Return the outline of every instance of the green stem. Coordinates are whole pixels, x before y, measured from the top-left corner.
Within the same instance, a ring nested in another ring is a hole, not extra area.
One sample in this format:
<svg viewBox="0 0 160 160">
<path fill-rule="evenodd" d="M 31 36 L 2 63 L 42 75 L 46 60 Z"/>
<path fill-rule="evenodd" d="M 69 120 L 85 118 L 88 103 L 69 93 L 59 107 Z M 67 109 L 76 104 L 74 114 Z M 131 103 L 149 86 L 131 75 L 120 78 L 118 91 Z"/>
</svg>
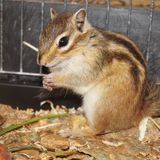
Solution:
<svg viewBox="0 0 160 160">
<path fill-rule="evenodd" d="M 70 114 L 65 113 L 63 114 L 58 114 L 52 115 L 54 114 L 49 115 L 45 115 L 40 117 L 35 117 L 29 120 L 27 120 L 19 124 L 13 124 L 5 128 L 0 131 L 0 136 L 1 136 L 9 132 L 17 129 L 22 127 L 22 126 L 34 123 L 44 119 L 59 118 L 65 117 L 69 115 Z"/>
<path fill-rule="evenodd" d="M 13 152 L 11 153 L 20 151 L 25 150 L 37 150 L 41 152 L 44 151 L 34 145 L 26 145 L 28 146 L 23 146 L 11 148 L 8 149 L 10 153 L 11 152 Z"/>
</svg>

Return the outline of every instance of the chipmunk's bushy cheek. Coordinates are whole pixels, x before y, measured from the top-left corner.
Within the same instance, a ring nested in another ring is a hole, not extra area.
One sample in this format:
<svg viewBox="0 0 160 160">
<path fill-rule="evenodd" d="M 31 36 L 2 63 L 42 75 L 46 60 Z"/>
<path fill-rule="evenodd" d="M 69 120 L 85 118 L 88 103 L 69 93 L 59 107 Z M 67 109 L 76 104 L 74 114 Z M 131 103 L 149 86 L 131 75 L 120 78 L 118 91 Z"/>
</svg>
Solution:
<svg viewBox="0 0 160 160">
<path fill-rule="evenodd" d="M 83 56 L 79 55 L 75 55 L 70 57 L 66 60 L 65 64 L 66 62 L 66 65 L 67 69 L 71 71 L 71 73 L 76 74 L 81 74 L 83 71 L 84 73 L 84 71 L 86 64 L 84 59 Z"/>
</svg>

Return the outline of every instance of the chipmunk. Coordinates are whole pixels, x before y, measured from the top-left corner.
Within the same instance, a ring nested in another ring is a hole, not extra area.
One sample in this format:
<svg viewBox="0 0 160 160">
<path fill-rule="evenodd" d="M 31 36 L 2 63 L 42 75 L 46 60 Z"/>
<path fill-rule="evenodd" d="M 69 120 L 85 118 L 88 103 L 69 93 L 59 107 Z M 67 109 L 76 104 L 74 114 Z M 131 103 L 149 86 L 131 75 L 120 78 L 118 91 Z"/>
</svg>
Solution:
<svg viewBox="0 0 160 160">
<path fill-rule="evenodd" d="M 154 96 L 149 95 L 147 72 L 147 64 L 140 50 L 132 40 L 126 36 L 122 35 L 122 34 L 104 30 L 93 27 L 87 20 L 87 14 L 86 10 L 82 8 L 75 13 L 67 12 L 57 14 L 55 10 L 51 8 L 51 20 L 40 35 L 39 50 L 37 58 L 38 64 L 49 68 L 51 73 L 45 76 L 43 82 L 44 88 L 51 90 L 58 87 L 68 88 L 79 94 L 81 94 L 83 98 L 83 105 L 84 113 L 88 121 L 89 126 L 97 133 L 100 133 L 106 130 L 111 131 L 118 131 L 123 129 L 127 129 L 136 125 L 146 116 L 151 116 L 158 110 L 157 106 L 160 102 L 156 97 L 157 103 L 153 103 Z"/>
</svg>

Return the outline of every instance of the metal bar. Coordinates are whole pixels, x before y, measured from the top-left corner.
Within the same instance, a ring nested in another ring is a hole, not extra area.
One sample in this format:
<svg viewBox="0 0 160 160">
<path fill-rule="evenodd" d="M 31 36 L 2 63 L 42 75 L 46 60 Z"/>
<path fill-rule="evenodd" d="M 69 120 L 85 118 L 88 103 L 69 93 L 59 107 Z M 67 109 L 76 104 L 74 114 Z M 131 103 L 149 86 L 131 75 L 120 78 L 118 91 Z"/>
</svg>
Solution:
<svg viewBox="0 0 160 160">
<path fill-rule="evenodd" d="M 43 31 L 44 25 L 44 8 L 45 4 L 44 0 L 42 0 L 41 5 L 41 33 Z M 42 67 L 40 65 L 39 70 L 40 75 L 42 72 Z"/>
<path fill-rule="evenodd" d="M 0 38 L 1 36 L 0 41 L 0 71 L 4 70 L 3 69 L 3 0 L 1 0 L 0 3 Z"/>
<path fill-rule="evenodd" d="M 20 75 L 33 76 L 44 76 L 46 74 L 37 73 L 23 72 L 18 72 L 10 71 L 6 71 L 2 70 L 4 71 L 0 71 L 0 73 L 7 74 L 11 74 Z"/>
<path fill-rule="evenodd" d="M 20 72 L 23 72 L 23 21 L 24 15 L 23 10 L 24 12 L 24 0 L 21 0 L 21 23 L 20 36 Z"/>
<path fill-rule="evenodd" d="M 41 32 L 43 30 L 44 24 L 44 7 L 45 3 L 44 0 L 42 0 L 41 5 Z"/>
<path fill-rule="evenodd" d="M 68 6 L 67 0 L 64 0 L 64 10 L 67 11 L 67 4 Z"/>
<path fill-rule="evenodd" d="M 36 52 L 38 52 L 38 48 L 25 41 L 23 41 L 23 44 L 30 48 Z"/>
<path fill-rule="evenodd" d="M 132 9 L 132 0 L 129 0 L 128 12 L 128 16 L 127 29 L 127 34 L 129 37 L 131 25 L 131 21 Z"/>
<path fill-rule="evenodd" d="M 151 34 L 152 30 L 153 16 L 153 12 L 155 5 L 155 1 L 154 0 L 150 0 L 150 8 L 149 23 L 148 33 L 147 42 L 146 57 L 147 62 L 149 62 L 150 54 L 150 48 Z"/>
<path fill-rule="evenodd" d="M 110 4 L 111 6 L 110 0 L 107 0 L 106 14 L 105 28 L 109 29 L 109 25 L 110 21 L 109 22 L 110 16 Z"/>
<path fill-rule="evenodd" d="M 85 8 L 88 13 L 88 0 L 85 0 Z"/>
</svg>

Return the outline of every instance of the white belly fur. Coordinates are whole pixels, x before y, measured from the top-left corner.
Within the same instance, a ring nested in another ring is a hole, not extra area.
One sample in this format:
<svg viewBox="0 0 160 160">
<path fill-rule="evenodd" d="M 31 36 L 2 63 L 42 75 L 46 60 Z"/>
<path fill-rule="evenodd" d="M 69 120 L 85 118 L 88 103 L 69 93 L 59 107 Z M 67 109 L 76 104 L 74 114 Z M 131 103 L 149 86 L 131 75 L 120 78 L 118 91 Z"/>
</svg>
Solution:
<svg viewBox="0 0 160 160">
<path fill-rule="evenodd" d="M 98 101 L 100 98 L 101 93 L 100 92 L 96 86 L 95 88 L 93 88 L 87 92 L 84 96 L 83 103 L 83 108 L 86 116 L 90 125 L 93 126 L 94 126 L 94 120 L 97 108 L 96 106 L 97 106 Z"/>
</svg>

